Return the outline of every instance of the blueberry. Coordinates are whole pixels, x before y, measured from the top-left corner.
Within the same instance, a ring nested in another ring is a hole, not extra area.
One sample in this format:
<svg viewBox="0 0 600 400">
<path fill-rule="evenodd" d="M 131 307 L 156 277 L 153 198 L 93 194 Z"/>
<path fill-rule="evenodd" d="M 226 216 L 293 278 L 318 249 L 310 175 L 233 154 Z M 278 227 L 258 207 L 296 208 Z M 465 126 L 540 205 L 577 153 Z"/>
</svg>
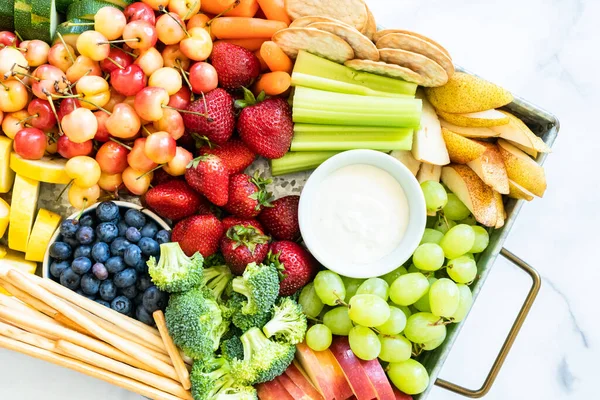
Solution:
<svg viewBox="0 0 600 400">
<path fill-rule="evenodd" d="M 157 224 L 151 221 L 150 221 L 143 226 L 141 230 L 141 236 L 151 238 L 155 237 L 156 233 L 158 232 L 158 228 Z"/>
<path fill-rule="evenodd" d="M 95 302 L 104 306 L 110 308 L 110 303 L 104 300 L 100 299 L 96 299 Z"/>
<path fill-rule="evenodd" d="M 147 274 L 143 274 L 138 276 L 138 280 L 136 284 L 136 288 L 141 292 L 144 292 L 148 287 L 152 286 L 152 281 L 149 275 Z"/>
<path fill-rule="evenodd" d="M 160 291 L 157 287 L 153 285 L 148 288 L 144 293 L 143 304 L 146 310 L 150 313 L 160 309 L 163 310 L 167 306 L 168 300 L 168 295 L 164 292 Z"/>
<path fill-rule="evenodd" d="M 65 238 L 64 237 L 63 242 L 67 244 L 72 248 L 76 248 L 81 245 L 80 244 L 75 237 L 71 237 L 73 238 Z"/>
<path fill-rule="evenodd" d="M 138 228 L 142 228 L 146 223 L 146 218 L 144 214 L 138 210 L 134 209 L 128 209 L 124 216 L 125 221 L 128 226 Z"/>
<path fill-rule="evenodd" d="M 158 256 L 160 253 L 160 247 L 157 241 L 151 238 L 147 237 L 143 237 L 138 243 L 138 245 L 144 255 L 149 256 Z"/>
<path fill-rule="evenodd" d="M 101 281 L 92 274 L 89 273 L 84 275 L 81 279 L 81 287 L 82 291 L 86 294 L 95 296 L 98 292 Z"/>
<path fill-rule="evenodd" d="M 118 273 L 113 277 L 113 281 L 116 287 L 121 288 L 125 288 L 129 286 L 135 285 L 137 278 L 137 270 L 129 268 Z"/>
<path fill-rule="evenodd" d="M 72 263 L 71 262 L 71 267 L 73 271 L 81 275 L 85 274 L 91 269 L 92 265 L 92 263 L 90 259 L 86 257 L 80 257 L 75 259 L 74 259 Z"/>
<path fill-rule="evenodd" d="M 111 274 L 117 273 L 125 269 L 126 267 L 122 257 L 118 256 L 113 256 L 108 259 L 104 264 L 109 273 L 113 273 Z"/>
<path fill-rule="evenodd" d="M 73 253 L 73 258 L 84 257 L 90 258 L 91 254 L 92 247 L 88 245 L 81 245 L 77 247 L 76 247 Z"/>
<path fill-rule="evenodd" d="M 125 221 L 121 221 L 123 220 L 119 221 L 117 225 L 119 234 L 121 237 L 125 236 L 125 233 L 128 227 L 128 226 Z"/>
<path fill-rule="evenodd" d="M 128 314 L 130 313 L 132 309 L 132 305 L 131 300 L 124 296 L 119 296 L 115 298 L 114 298 L 111 303 L 111 308 L 116 311 L 122 314 Z"/>
<path fill-rule="evenodd" d="M 112 221 L 119 218 L 119 208 L 114 202 L 110 201 L 106 201 L 101 203 L 100 203 L 96 209 L 96 215 L 100 221 L 105 222 Z"/>
<path fill-rule="evenodd" d="M 85 297 L 92 300 L 95 300 L 95 295 L 90 295 L 86 294 L 83 290 L 79 289 L 75 291 L 77 292 L 76 293 L 81 296 Z"/>
<path fill-rule="evenodd" d="M 137 228 L 133 227 L 129 227 L 126 231 L 125 236 L 127 240 L 133 243 L 137 243 L 141 238 L 141 234 L 139 230 Z"/>
<path fill-rule="evenodd" d="M 136 311 L 135 315 L 137 320 L 151 326 L 154 326 L 154 320 L 151 314 L 147 311 L 143 305 L 139 305 L 136 307 Z"/>
<path fill-rule="evenodd" d="M 134 304 L 137 305 L 135 306 L 142 305 L 143 308 L 143 300 L 144 292 L 138 292 L 134 300 Z"/>
<path fill-rule="evenodd" d="M 75 272 L 70 267 L 65 269 L 64 269 L 60 276 L 60 284 L 66 287 L 71 290 L 76 290 L 80 284 L 81 276 Z"/>
<path fill-rule="evenodd" d="M 141 259 L 142 261 L 142 253 L 141 248 L 136 245 L 132 244 L 125 249 L 123 257 L 126 264 L 133 267 L 134 266 L 138 264 Z"/>
<path fill-rule="evenodd" d="M 118 237 L 118 229 L 115 223 L 111 222 L 103 222 L 96 227 L 96 235 L 98 236 L 98 240 L 103 241 L 101 242 L 111 243 L 114 239 Z"/>
<path fill-rule="evenodd" d="M 91 254 L 95 261 L 98 262 L 102 263 L 107 261 L 110 256 L 110 249 L 109 245 L 103 242 L 99 242 L 93 245 L 92 249 Z"/>
<path fill-rule="evenodd" d="M 117 293 L 117 288 L 114 284 L 112 280 L 104 280 L 100 285 L 99 290 L 99 294 L 102 299 L 106 301 L 111 301 L 116 297 Z"/>
<path fill-rule="evenodd" d="M 131 243 L 128 241 L 123 237 L 117 237 L 110 245 L 110 247 L 111 255 L 116 256 L 123 256 L 125 250 Z"/>
<path fill-rule="evenodd" d="M 70 267 L 70 263 L 67 261 L 55 261 L 51 263 L 50 268 L 50 274 L 54 277 L 59 279 L 61 275 L 64 270 Z"/>
<path fill-rule="evenodd" d="M 50 247 L 49 252 L 50 256 L 55 259 L 60 260 L 65 260 L 70 258 L 72 254 L 72 248 L 67 243 L 63 242 L 54 242 Z"/>
<path fill-rule="evenodd" d="M 97 263 L 92 266 L 92 272 L 96 278 L 102 281 L 107 279 L 109 275 L 109 273 L 105 265 L 101 263 Z"/>
<path fill-rule="evenodd" d="M 146 260 L 142 259 L 133 267 L 138 273 L 139 274 L 147 274 L 148 272 L 148 268 Z"/>
<path fill-rule="evenodd" d="M 130 299 L 130 300 L 134 300 L 138 293 L 137 289 L 136 289 L 135 285 L 134 285 L 121 289 L 121 294 Z"/>
<path fill-rule="evenodd" d="M 75 238 L 78 240 L 80 244 L 90 244 L 94 241 L 95 237 L 94 230 L 92 227 L 86 226 L 81 226 L 78 230 L 75 235 Z"/>
<path fill-rule="evenodd" d="M 96 223 L 95 224 L 95 220 L 92 214 L 90 213 L 88 213 L 80 218 L 79 223 L 80 226 L 85 226 L 94 227 Z"/>
<path fill-rule="evenodd" d="M 61 223 L 60 228 L 60 233 L 64 238 L 69 237 L 69 238 L 73 238 L 79 227 L 79 221 L 75 219 L 66 219 Z"/>
<path fill-rule="evenodd" d="M 163 229 L 163 230 L 158 231 L 155 237 L 155 240 L 160 244 L 166 243 L 170 242 L 171 238 L 171 235 L 169 231 Z"/>
</svg>

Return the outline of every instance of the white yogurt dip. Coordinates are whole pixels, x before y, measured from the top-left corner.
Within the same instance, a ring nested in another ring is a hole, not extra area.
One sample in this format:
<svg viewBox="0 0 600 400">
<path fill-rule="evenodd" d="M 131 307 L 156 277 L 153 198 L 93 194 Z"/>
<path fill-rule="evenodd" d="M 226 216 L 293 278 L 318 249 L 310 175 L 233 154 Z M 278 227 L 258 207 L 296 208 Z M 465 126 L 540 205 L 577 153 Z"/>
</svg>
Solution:
<svg viewBox="0 0 600 400">
<path fill-rule="evenodd" d="M 407 198 L 401 185 L 391 174 L 380 168 L 365 164 L 355 164 L 340 168 L 323 179 L 316 191 L 310 206 L 311 227 L 314 233 L 314 242 L 325 266 L 330 263 L 341 264 L 348 275 L 353 276 L 367 265 L 376 262 L 396 250 L 402 240 L 407 228 L 409 219 L 409 207 Z"/>
</svg>

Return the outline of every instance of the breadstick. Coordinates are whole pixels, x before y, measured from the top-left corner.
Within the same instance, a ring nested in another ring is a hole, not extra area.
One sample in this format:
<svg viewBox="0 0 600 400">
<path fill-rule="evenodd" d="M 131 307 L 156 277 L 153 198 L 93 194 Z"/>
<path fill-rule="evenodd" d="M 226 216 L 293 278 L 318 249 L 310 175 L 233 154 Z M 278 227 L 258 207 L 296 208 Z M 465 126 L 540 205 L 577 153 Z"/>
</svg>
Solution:
<svg viewBox="0 0 600 400">
<path fill-rule="evenodd" d="M 19 289 L 6 280 L 0 280 L 0 285 L 13 296 L 20 300 L 24 303 L 38 310 L 48 316 L 52 318 L 56 316 L 57 312 L 53 309 L 42 302 Z"/>
<path fill-rule="evenodd" d="M 90 333 L 89 332 L 78 325 L 74 323 L 69 319 L 63 315 L 59 313 L 58 312 L 54 318 L 55 321 L 70 329 L 86 335 L 90 335 Z"/>
<path fill-rule="evenodd" d="M 0 323 L 0 336 L 6 337 L 44 349 L 51 351 L 54 351 L 55 346 L 55 342 L 44 337 L 43 336 L 31 333 L 14 326 L 1 322 Z"/>
<path fill-rule="evenodd" d="M 169 334 L 163 312 L 158 310 L 153 313 L 153 317 L 168 352 L 175 370 L 184 389 L 189 390 L 191 387 L 189 372 L 177 348 Z"/>
</svg>

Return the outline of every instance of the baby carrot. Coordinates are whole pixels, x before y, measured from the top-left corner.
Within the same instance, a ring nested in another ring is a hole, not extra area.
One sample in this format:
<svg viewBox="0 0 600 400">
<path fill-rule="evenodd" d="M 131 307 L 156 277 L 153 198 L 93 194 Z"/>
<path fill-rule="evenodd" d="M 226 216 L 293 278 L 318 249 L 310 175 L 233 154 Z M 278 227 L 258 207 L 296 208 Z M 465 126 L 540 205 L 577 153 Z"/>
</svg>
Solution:
<svg viewBox="0 0 600 400">
<path fill-rule="evenodd" d="M 204 13 L 208 13 L 216 15 L 221 13 L 229 9 L 231 9 L 223 15 L 234 17 L 254 17 L 259 8 L 259 6 L 256 0 L 240 0 L 240 3 L 234 7 L 236 0 L 201 0 L 201 9 Z"/>
<path fill-rule="evenodd" d="M 277 44 L 271 41 L 265 41 L 260 48 L 260 52 L 265 62 L 268 66 L 271 71 L 283 71 L 289 74 L 292 72 L 293 64 L 292 60 L 289 58 Z"/>
<path fill-rule="evenodd" d="M 258 81 L 254 84 L 253 91 L 256 95 L 263 91 L 270 96 L 280 95 L 289 89 L 291 84 L 291 76 L 287 72 L 279 71 L 264 74 L 260 77 Z"/>
<path fill-rule="evenodd" d="M 210 24 L 212 33 L 219 39 L 260 38 L 271 38 L 274 33 L 287 27 L 287 24 L 280 21 L 265 20 L 256 18 L 234 17 L 221 17 L 216 19 Z"/>
<path fill-rule="evenodd" d="M 257 57 L 260 62 L 261 66 L 261 71 L 267 71 L 269 70 L 268 66 L 265 62 L 261 54 L 260 55 L 260 50 L 258 50 L 254 52 L 255 56 Z"/>
<path fill-rule="evenodd" d="M 291 21 L 285 9 L 285 0 L 257 0 L 259 5 L 261 9 L 269 20 L 275 20 L 279 21 L 284 22 L 289 25 Z"/>
<path fill-rule="evenodd" d="M 260 49 L 263 43 L 269 39 L 263 38 L 252 38 L 248 39 L 221 39 L 216 42 L 225 42 L 237 45 L 245 48 L 251 51 L 255 51 Z"/>
</svg>

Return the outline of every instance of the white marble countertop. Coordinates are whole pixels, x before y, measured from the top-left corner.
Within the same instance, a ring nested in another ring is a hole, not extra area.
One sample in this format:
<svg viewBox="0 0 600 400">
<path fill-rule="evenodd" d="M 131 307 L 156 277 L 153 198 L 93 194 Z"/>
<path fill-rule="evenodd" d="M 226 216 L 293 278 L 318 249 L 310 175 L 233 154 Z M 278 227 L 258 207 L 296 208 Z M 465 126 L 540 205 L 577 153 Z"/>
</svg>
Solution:
<svg viewBox="0 0 600 400">
<path fill-rule="evenodd" d="M 600 271 L 595 250 L 599 240 L 600 214 L 595 208 L 600 205 L 600 183 L 594 166 L 600 151 L 600 136 L 595 119 L 600 111 L 600 80 L 597 75 L 600 65 L 600 2 L 596 0 L 505 0 L 501 2 L 466 0 L 367 0 L 381 25 L 409 29 L 431 36 L 446 46 L 457 63 L 556 114 L 560 120 L 562 128 L 554 148 L 545 165 L 549 184 L 545 197 L 524 206 L 505 246 L 536 267 L 543 277 L 541 293 L 487 399 L 494 400 L 516 399 L 598 399 L 595 381 L 598 377 L 595 361 L 599 356 L 600 325 L 597 318 L 598 308 L 590 305 L 600 303 Z M 530 285 L 527 276 L 499 258 L 441 374 L 442 378 L 473 388 L 479 387 L 506 335 Z M 76 373 L 21 355 L 0 350 L 0 398 L 10 400 L 46 399 L 129 400 L 140 399 L 136 395 Z M 457 399 L 461 397 L 437 388 L 428 397 L 433 400 Z"/>
</svg>

